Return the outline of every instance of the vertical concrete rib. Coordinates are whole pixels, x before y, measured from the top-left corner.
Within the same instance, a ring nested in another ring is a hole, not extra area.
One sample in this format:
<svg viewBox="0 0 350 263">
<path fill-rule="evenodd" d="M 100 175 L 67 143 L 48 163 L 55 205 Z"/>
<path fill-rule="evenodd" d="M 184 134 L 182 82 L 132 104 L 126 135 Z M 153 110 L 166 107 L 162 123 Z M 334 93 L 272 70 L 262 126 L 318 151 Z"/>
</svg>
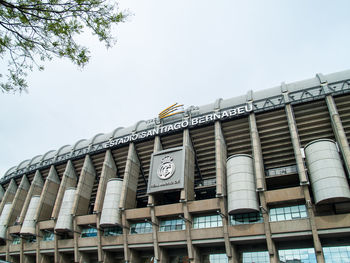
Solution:
<svg viewBox="0 0 350 263">
<path fill-rule="evenodd" d="M 326 101 L 331 120 L 333 131 L 334 135 L 335 133 L 336 140 L 338 144 L 343 157 L 348 176 L 350 177 L 350 150 L 348 141 L 341 121 L 335 102 L 332 96 L 333 95 L 330 95 L 326 96 Z"/>
<path fill-rule="evenodd" d="M 93 187 L 96 176 L 95 168 L 94 168 L 93 164 L 89 155 L 86 155 L 79 179 L 79 180 L 75 194 L 75 199 L 73 204 L 72 211 L 73 216 L 82 215 L 88 214 L 90 200 Z"/>
<path fill-rule="evenodd" d="M 107 183 L 110 179 L 115 178 L 115 177 L 117 173 L 117 168 L 110 150 L 107 150 L 105 156 L 103 164 L 97 192 L 95 201 L 94 210 L 97 216 L 96 217 L 96 224 L 98 231 L 97 230 L 98 246 L 98 262 L 103 262 L 104 257 L 105 257 L 104 253 L 102 249 L 102 238 L 100 228 L 99 229 L 100 223 L 101 211 L 102 211 L 105 195 L 106 193 Z"/>
<path fill-rule="evenodd" d="M 41 195 L 41 193 L 43 186 L 43 179 L 41 173 L 37 170 L 31 184 L 22 209 L 19 217 L 17 221 L 17 223 L 22 224 L 24 219 L 27 212 L 28 207 L 30 203 L 32 196 L 37 195 Z"/>
<path fill-rule="evenodd" d="M 300 149 L 301 149 L 301 146 L 293 110 L 291 104 L 286 104 L 285 108 L 288 122 L 289 129 L 290 133 L 298 171 L 300 183 L 302 188 L 307 208 L 308 212 L 309 223 L 312 231 L 313 241 L 316 252 L 317 262 L 324 262 L 324 258 L 322 254 L 322 248 L 320 240 L 318 235 L 317 228 L 315 221 L 315 218 L 311 200 L 311 198 L 308 186 L 309 182 L 307 177 L 305 164 L 302 157 Z"/>
<path fill-rule="evenodd" d="M 41 221 L 50 219 L 57 195 L 59 189 L 60 183 L 60 181 L 55 168 L 53 165 L 50 168 L 49 173 L 45 181 L 45 183 L 40 198 L 38 207 L 34 219 L 37 221 Z"/>
<path fill-rule="evenodd" d="M 140 162 L 137 156 L 137 155 L 134 143 L 130 143 L 129 146 L 128 154 L 126 164 L 123 181 L 123 185 L 121 198 L 120 203 L 120 208 L 124 209 L 133 208 L 135 207 L 136 201 L 136 195 L 139 173 L 140 175 Z"/>
<path fill-rule="evenodd" d="M 159 262 L 165 262 L 165 259 L 162 258 L 163 253 L 161 253 L 161 249 L 159 246 L 158 239 L 159 223 L 157 218 L 155 214 L 155 209 L 154 205 L 156 200 L 155 201 L 154 195 L 150 194 L 148 198 L 148 206 L 150 206 L 151 220 L 153 224 L 152 225 L 153 233 L 152 231 L 152 236 L 154 248 L 154 256 L 158 263 Z M 153 153 L 155 153 L 162 150 L 162 146 L 161 141 L 159 136 L 156 136 L 154 140 L 154 146 Z"/>
<path fill-rule="evenodd" d="M 94 208 L 94 212 L 98 214 L 102 211 L 103 204 L 106 190 L 107 182 L 111 179 L 116 177 L 117 172 L 117 168 L 110 150 L 107 150 L 105 156 L 103 164 L 97 192 L 96 197 Z"/>
<path fill-rule="evenodd" d="M 1 214 L 6 203 L 12 202 L 16 193 L 17 189 L 17 187 L 16 183 L 14 179 L 11 179 L 11 180 L 8 187 L 7 188 L 3 198 L 0 205 L 0 214 Z"/>
<path fill-rule="evenodd" d="M 56 219 L 57 219 L 60 209 L 64 194 L 66 189 L 70 187 L 75 187 L 77 183 L 77 177 L 72 162 L 69 160 L 66 165 L 62 180 L 59 188 L 52 213 L 51 218 Z"/>
<path fill-rule="evenodd" d="M 192 243 L 191 233 L 192 227 L 192 217 L 190 213 L 189 213 L 187 201 L 195 200 L 194 199 L 194 160 L 195 158 L 191 139 L 189 129 L 185 129 L 183 132 L 183 145 L 185 153 L 184 176 L 184 188 L 181 192 L 180 196 L 180 200 L 183 204 L 183 211 L 185 220 L 186 230 L 186 236 L 188 255 L 190 262 L 195 262 L 195 263 L 199 262 L 199 256 L 196 248 Z"/>
<path fill-rule="evenodd" d="M 3 198 L 5 193 L 5 191 L 2 185 L 0 185 L 0 202 Z"/>
<path fill-rule="evenodd" d="M 226 196 L 226 164 L 227 154 L 226 145 L 221 126 L 221 122 L 217 121 L 215 123 L 215 152 L 216 174 L 216 196 L 218 197 L 222 196 Z"/>
<path fill-rule="evenodd" d="M 238 262 L 238 259 L 234 249 L 231 244 L 229 238 L 228 226 L 229 224 L 227 209 L 227 205 L 225 197 L 227 193 L 226 184 L 227 186 L 226 177 L 226 166 L 227 152 L 226 143 L 223 134 L 221 124 L 218 120 L 217 122 L 216 120 L 214 130 L 215 128 L 215 152 L 216 174 L 216 196 L 220 198 L 218 200 L 221 214 L 223 215 L 222 219 L 223 223 L 223 234 L 225 242 L 225 247 L 226 253 L 229 258 L 229 263 L 234 263 Z"/>
<path fill-rule="evenodd" d="M 289 103 L 285 106 L 285 110 L 287 117 L 288 125 L 292 142 L 295 157 L 300 183 L 301 185 L 305 184 L 309 184 L 304 163 L 301 152 L 301 146 L 299 138 L 296 124 L 292 107 Z"/>
<path fill-rule="evenodd" d="M 189 131 L 189 129 L 185 129 L 183 132 L 183 145 L 185 153 L 184 176 L 184 188 L 181 192 L 180 196 L 180 200 L 183 202 L 194 200 L 194 176 L 195 156 Z"/>
<path fill-rule="evenodd" d="M 259 135 L 256 122 L 255 113 L 250 113 L 249 118 L 250 136 L 251 138 L 252 152 L 254 160 L 254 168 L 256 179 L 257 191 L 259 192 L 260 202 L 261 203 L 264 221 L 264 227 L 267 245 L 268 250 L 270 257 L 270 262 L 275 263 L 279 262 L 277 249 L 271 236 L 271 230 L 269 222 L 269 215 L 264 211 L 268 211 L 267 205 L 264 192 L 266 188 L 263 162 L 262 152 Z"/>
<path fill-rule="evenodd" d="M 28 190 L 30 191 L 30 184 L 26 176 L 24 175 L 23 174 L 21 181 L 20 185 L 19 185 L 12 203 L 12 210 L 11 208 L 10 214 L 8 218 L 7 225 L 13 225 L 13 224 L 16 220 L 16 219 L 20 214 L 26 200 L 26 198 L 30 192 L 28 192 Z"/>
<path fill-rule="evenodd" d="M 131 262 L 133 252 L 131 250 L 128 246 L 128 238 L 129 225 L 126 216 L 125 209 L 134 208 L 136 203 L 136 194 L 138 179 L 140 172 L 140 162 L 137 155 L 134 143 L 130 143 L 129 146 L 128 153 L 124 175 L 123 179 L 123 183 L 121 197 L 119 207 L 122 211 L 123 236 L 124 250 L 124 258 L 126 262 Z"/>
</svg>

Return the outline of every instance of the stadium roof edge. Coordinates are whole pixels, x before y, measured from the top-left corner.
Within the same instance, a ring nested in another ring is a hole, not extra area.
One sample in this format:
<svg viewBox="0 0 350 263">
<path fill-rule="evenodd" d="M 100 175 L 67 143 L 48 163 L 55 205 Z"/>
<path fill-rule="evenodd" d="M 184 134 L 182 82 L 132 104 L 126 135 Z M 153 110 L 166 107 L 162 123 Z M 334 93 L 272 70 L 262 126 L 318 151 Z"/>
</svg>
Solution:
<svg viewBox="0 0 350 263">
<path fill-rule="evenodd" d="M 268 110 L 275 106 L 274 99 L 279 97 L 279 101 L 283 98 L 283 94 L 290 93 L 296 93 L 301 91 L 343 82 L 347 82 L 349 87 L 346 92 L 350 92 L 350 69 L 325 75 L 320 73 L 316 74 L 314 78 L 288 83 L 282 82 L 280 86 L 254 92 L 250 90 L 244 95 L 239 96 L 227 99 L 217 99 L 210 104 L 204 105 L 200 107 L 191 106 L 186 109 L 184 113 L 172 116 L 164 120 L 164 124 L 171 123 L 180 120 L 185 116 L 200 115 L 224 109 L 237 105 L 242 105 L 248 103 L 252 103 L 254 107 L 254 111 Z M 52 150 L 42 155 L 33 157 L 32 160 L 23 161 L 18 165 L 9 169 L 0 180 L 1 184 L 17 175 L 23 174 L 29 171 L 38 169 L 59 162 L 61 154 L 68 154 L 79 150 L 81 154 L 86 154 L 90 151 L 84 151 L 85 148 L 90 149 L 92 145 L 118 137 L 120 137 L 154 127 L 158 121 L 153 120 L 146 121 L 140 121 L 129 127 L 120 127 L 109 133 L 94 135 L 91 139 L 85 140 L 80 140 L 74 144 L 70 145 L 66 145 L 55 151 Z M 26 163 L 28 167 L 21 167 Z M 329 92 L 332 93 L 332 88 Z M 61 152 L 64 147 L 63 153 Z"/>
</svg>

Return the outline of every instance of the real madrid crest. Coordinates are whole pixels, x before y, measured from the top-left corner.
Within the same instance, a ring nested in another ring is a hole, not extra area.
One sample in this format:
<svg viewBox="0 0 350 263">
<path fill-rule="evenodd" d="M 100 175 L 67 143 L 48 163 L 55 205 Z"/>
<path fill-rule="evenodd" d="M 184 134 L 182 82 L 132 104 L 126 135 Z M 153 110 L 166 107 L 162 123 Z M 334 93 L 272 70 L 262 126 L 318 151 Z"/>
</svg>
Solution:
<svg viewBox="0 0 350 263">
<path fill-rule="evenodd" d="M 157 171 L 157 174 L 160 179 L 164 180 L 168 179 L 174 174 L 175 170 L 175 165 L 173 161 L 173 158 L 168 155 L 164 157 L 163 157 L 161 161 L 161 163 Z"/>
</svg>

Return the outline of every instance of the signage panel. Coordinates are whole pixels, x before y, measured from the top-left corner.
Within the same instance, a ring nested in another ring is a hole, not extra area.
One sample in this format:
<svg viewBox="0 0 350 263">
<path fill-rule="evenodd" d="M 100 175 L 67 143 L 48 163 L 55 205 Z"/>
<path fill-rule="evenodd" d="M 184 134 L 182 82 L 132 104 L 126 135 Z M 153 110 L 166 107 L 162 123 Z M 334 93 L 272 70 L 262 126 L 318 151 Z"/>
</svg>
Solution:
<svg viewBox="0 0 350 263">
<path fill-rule="evenodd" d="M 166 191 L 182 189 L 184 188 L 184 168 L 185 152 L 183 147 L 178 147 L 167 150 L 160 151 L 152 154 L 151 160 L 150 173 L 148 184 L 147 194 Z"/>
</svg>

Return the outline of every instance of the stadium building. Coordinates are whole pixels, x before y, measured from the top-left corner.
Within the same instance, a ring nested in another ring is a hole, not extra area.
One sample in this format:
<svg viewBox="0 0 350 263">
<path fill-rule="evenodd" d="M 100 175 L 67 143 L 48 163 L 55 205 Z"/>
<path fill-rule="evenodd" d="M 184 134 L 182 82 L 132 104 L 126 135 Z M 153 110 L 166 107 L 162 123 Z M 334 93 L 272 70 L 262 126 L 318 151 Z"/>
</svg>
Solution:
<svg viewBox="0 0 350 263">
<path fill-rule="evenodd" d="M 224 100 L 220 99 L 201 107 L 192 106 L 181 112 L 175 105 L 163 111 L 158 118 L 139 122 L 130 128 L 118 128 L 107 134 L 98 134 L 88 140 L 83 140 L 25 161 L 7 171 L 0 181 L 0 259 L 12 262 L 134 262 L 177 262 L 350 262 L 350 193 L 349 186 L 350 164 L 350 70 L 326 75 L 318 74 L 313 78 L 256 92 L 250 91 L 245 95 Z"/>
</svg>

